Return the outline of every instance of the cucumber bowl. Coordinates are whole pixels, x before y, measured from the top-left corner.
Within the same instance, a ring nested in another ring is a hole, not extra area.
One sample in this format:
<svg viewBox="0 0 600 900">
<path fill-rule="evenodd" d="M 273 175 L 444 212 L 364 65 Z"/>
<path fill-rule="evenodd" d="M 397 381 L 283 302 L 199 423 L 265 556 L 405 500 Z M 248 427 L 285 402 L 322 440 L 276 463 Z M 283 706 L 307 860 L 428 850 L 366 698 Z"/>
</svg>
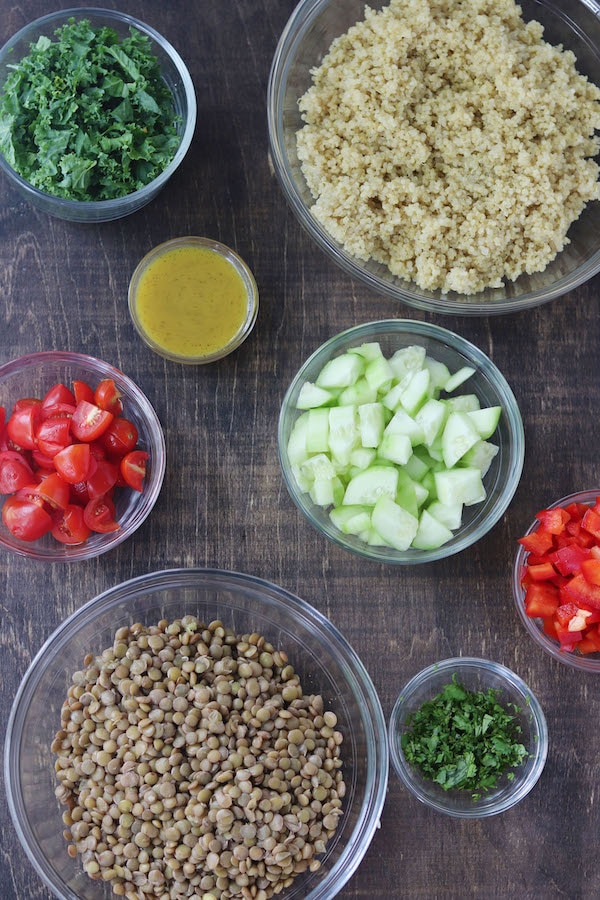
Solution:
<svg viewBox="0 0 600 900">
<path fill-rule="evenodd" d="M 317 349 L 300 368 L 285 394 L 280 413 L 278 433 L 279 457 L 286 486 L 297 507 L 321 534 L 342 548 L 375 561 L 396 564 L 420 564 L 450 556 L 472 545 L 494 526 L 506 510 L 520 481 L 524 457 L 524 430 L 516 398 L 501 372 L 479 348 L 447 329 L 423 322 L 394 319 L 361 324 L 334 336 Z"/>
</svg>

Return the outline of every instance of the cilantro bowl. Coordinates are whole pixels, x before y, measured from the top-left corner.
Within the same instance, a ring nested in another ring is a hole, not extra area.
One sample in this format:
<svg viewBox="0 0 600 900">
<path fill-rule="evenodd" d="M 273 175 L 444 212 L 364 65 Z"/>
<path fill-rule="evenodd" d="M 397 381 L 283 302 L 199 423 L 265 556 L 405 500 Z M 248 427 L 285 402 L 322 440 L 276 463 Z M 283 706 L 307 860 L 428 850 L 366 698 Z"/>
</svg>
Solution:
<svg viewBox="0 0 600 900">
<path fill-rule="evenodd" d="M 187 154 L 197 120 L 195 91 L 188 69 L 177 52 L 155 29 L 122 12 L 84 7 L 55 12 L 32 21 L 8 40 L 0 51 L 0 167 L 17 191 L 37 208 L 57 218 L 84 223 L 111 221 L 128 215 L 148 204 L 166 184 Z"/>
<path fill-rule="evenodd" d="M 413 677 L 401 691 L 392 712 L 389 724 L 389 738 L 391 762 L 403 785 L 420 801 L 434 810 L 458 818 L 481 818 L 505 812 L 523 799 L 535 786 L 544 768 L 548 747 L 548 733 L 544 713 L 533 692 L 517 674 L 499 663 L 484 659 L 464 657 L 445 660 L 431 665 Z M 437 741 L 435 756 L 431 751 L 433 733 Z"/>
</svg>

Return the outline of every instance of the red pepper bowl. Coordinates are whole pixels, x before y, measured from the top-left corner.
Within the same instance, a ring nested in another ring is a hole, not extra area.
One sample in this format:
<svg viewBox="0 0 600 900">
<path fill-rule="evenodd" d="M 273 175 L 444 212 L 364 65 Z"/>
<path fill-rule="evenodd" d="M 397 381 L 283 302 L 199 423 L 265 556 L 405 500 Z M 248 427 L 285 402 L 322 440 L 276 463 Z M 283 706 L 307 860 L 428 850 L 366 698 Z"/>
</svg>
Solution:
<svg viewBox="0 0 600 900">
<path fill-rule="evenodd" d="M 517 612 L 527 632 L 539 646 L 555 660 L 579 670 L 600 673 L 600 587 L 586 582 L 579 571 L 577 560 L 566 560 L 564 564 L 559 566 L 569 577 L 578 573 L 577 581 L 565 592 L 564 587 L 566 578 L 557 570 L 551 581 L 546 579 L 546 574 L 543 570 L 545 556 L 552 556 L 556 548 L 551 547 L 541 552 L 544 545 L 537 546 L 535 539 L 545 528 L 537 516 L 522 537 L 525 545 L 519 544 L 513 568 L 513 594 Z M 551 504 L 539 515 L 543 519 L 547 512 L 566 509 L 572 507 L 582 513 L 586 506 L 592 513 L 600 492 L 599 488 L 570 494 Z M 544 607 L 547 583 L 563 584 L 560 603 L 562 608 L 560 613 Z M 535 580 L 534 589 L 538 596 L 530 600 L 529 615 L 526 610 L 527 566 L 532 562 L 540 580 Z M 583 621 L 579 622 L 568 614 L 567 604 L 572 604 L 579 609 L 579 600 L 584 611 Z M 567 544 L 566 549 L 560 552 L 573 556 L 573 542 L 568 538 L 556 543 Z M 600 546 L 600 528 L 594 542 Z M 579 529 L 576 520 L 571 526 L 571 531 Z M 575 553 L 582 542 L 575 540 Z M 587 534 L 583 543 L 590 543 Z M 595 522 L 600 527 L 600 517 Z M 593 650 L 596 642 L 599 649 Z M 537 610 L 538 616 L 532 615 Z"/>
<path fill-rule="evenodd" d="M 128 376 L 111 364 L 90 356 L 73 352 L 47 351 L 30 354 L 0 365 L 0 407 L 5 411 L 0 416 L 8 421 L 16 402 L 24 397 L 42 399 L 53 386 L 61 383 L 70 390 L 74 382 L 86 382 L 94 391 L 101 381 L 113 382 L 122 404 L 122 414 L 115 413 L 112 421 L 124 418 L 133 424 L 137 433 L 136 449 L 148 454 L 140 490 L 128 486 L 119 475 L 113 494 L 103 494 L 114 502 L 114 520 L 119 524 L 117 530 L 93 531 L 80 543 L 62 543 L 48 531 L 35 540 L 23 540 L 13 534 L 0 517 L 0 551 L 13 552 L 34 560 L 50 562 L 68 562 L 93 558 L 115 548 L 131 536 L 145 521 L 155 504 L 162 486 L 166 466 L 165 443 L 161 424 L 151 403 L 142 391 Z M 40 454 L 39 441 L 37 446 L 25 452 L 33 473 L 31 483 L 44 480 L 49 463 Z M 83 504 L 88 498 L 76 484 L 71 484 L 71 493 L 67 504 Z M 64 497 L 59 504 L 44 502 L 44 510 L 56 520 L 59 510 L 66 507 Z M 2 427 L 0 421 L 0 441 L 2 450 L 11 449 L 12 443 L 6 426 Z M 119 455 L 107 450 L 104 462 L 115 463 L 121 471 Z M 97 457 L 103 456 L 102 447 L 89 445 L 91 450 Z M 4 507 L 11 494 L 0 495 L 0 506 Z M 72 413 L 72 407 L 65 403 L 65 415 Z M 84 441 L 83 437 L 73 443 L 75 447 Z M 94 492 L 102 494 L 96 481 Z M 134 474 L 139 477 L 141 473 L 139 465 Z M 104 435 L 93 444 L 101 444 Z"/>
</svg>

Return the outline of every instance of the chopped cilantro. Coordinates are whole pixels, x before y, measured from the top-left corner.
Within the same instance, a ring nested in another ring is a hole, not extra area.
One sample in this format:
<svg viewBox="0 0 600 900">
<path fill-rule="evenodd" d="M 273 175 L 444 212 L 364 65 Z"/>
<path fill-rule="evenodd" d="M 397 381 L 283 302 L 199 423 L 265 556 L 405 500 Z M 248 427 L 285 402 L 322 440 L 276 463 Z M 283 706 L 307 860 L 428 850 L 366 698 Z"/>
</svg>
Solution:
<svg viewBox="0 0 600 900">
<path fill-rule="evenodd" d="M 474 792 L 473 799 L 479 799 L 480 793 L 494 789 L 505 772 L 509 780 L 514 780 L 514 772 L 508 770 L 521 765 L 528 755 L 528 751 L 519 739 L 521 729 L 516 718 L 520 710 L 511 703 L 506 708 L 498 701 L 499 691 L 491 688 L 486 691 L 469 691 L 454 676 L 452 682 L 446 685 L 439 694 L 424 704 L 407 718 L 407 731 L 402 734 L 401 745 L 406 760 L 417 767 L 425 778 L 435 781 L 445 790 L 462 789 Z"/>
<path fill-rule="evenodd" d="M 94 201 L 118 198 L 141 188 L 156 178 L 172 160 L 180 143 L 172 94 L 161 77 L 158 61 L 151 51 L 149 37 L 132 28 L 128 37 L 122 38 L 110 27 L 93 28 L 87 19 L 71 19 L 55 31 L 56 41 L 44 35 L 30 45 L 29 54 L 12 66 L 0 98 L 0 149 L 9 164 L 28 182 L 44 192 L 70 200 Z"/>
</svg>

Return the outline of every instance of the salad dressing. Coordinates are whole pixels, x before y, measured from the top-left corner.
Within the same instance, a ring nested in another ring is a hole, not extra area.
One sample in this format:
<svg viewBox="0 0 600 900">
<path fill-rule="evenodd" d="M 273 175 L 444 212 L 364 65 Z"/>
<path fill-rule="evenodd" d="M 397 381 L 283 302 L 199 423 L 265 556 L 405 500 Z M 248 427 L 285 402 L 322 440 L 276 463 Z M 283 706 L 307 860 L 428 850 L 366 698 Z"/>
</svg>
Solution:
<svg viewBox="0 0 600 900">
<path fill-rule="evenodd" d="M 141 276 L 137 289 L 136 307 L 140 323 L 150 339 L 167 351 L 182 357 L 208 356 L 226 346 L 242 328 L 246 318 L 248 301 L 247 290 L 242 277 L 230 261 L 218 253 L 205 246 L 185 245 L 169 249 L 151 261 Z"/>
</svg>

